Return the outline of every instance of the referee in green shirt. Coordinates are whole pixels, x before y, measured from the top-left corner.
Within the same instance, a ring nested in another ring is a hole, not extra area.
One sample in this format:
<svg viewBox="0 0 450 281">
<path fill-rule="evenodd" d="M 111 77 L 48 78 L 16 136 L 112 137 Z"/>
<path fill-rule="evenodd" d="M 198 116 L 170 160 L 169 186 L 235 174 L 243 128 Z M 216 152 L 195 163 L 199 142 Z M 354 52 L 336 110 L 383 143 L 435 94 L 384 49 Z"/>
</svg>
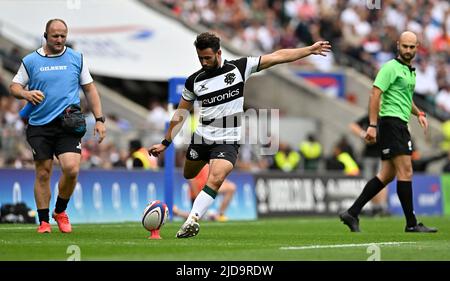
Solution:
<svg viewBox="0 0 450 281">
<path fill-rule="evenodd" d="M 412 149 L 411 137 L 407 126 L 411 113 L 417 116 L 419 123 L 426 133 L 428 125 L 425 113 L 419 110 L 412 100 L 415 84 L 415 69 L 411 66 L 411 62 L 415 55 L 418 44 L 416 34 L 408 31 L 402 33 L 397 44 L 398 54 L 397 58 L 391 60 L 382 66 L 375 79 L 369 103 L 369 112 L 370 124 L 367 130 L 365 139 L 367 143 L 372 144 L 378 141 L 380 145 L 382 162 L 381 169 L 376 176 L 367 182 L 361 194 L 347 211 L 340 214 L 341 221 L 349 227 L 352 232 L 360 232 L 358 216 L 365 204 L 383 189 L 390 182 L 397 176 L 397 192 L 406 220 L 405 232 L 437 232 L 437 229 L 427 227 L 421 223 L 417 222 L 413 208 L 412 179 L 413 172 L 411 159 Z M 378 116 L 381 120 L 377 123 Z"/>
</svg>

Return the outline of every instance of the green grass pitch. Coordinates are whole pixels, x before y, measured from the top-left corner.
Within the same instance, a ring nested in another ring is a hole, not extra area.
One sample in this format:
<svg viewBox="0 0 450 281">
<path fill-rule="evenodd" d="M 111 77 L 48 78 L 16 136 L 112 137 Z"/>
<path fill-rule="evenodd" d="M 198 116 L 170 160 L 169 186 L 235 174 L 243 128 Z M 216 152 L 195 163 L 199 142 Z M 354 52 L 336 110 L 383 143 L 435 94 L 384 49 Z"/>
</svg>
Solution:
<svg viewBox="0 0 450 281">
<path fill-rule="evenodd" d="M 35 260 L 65 261 L 73 255 L 73 247 L 78 247 L 81 260 L 117 260 L 121 261 L 140 260 L 171 261 L 324 261 L 365 261 L 375 256 L 381 260 L 407 261 L 414 260 L 423 261 L 450 260 L 450 217 L 427 217 L 421 218 L 425 225 L 439 227 L 439 232 L 435 234 L 411 233 L 404 233 L 404 219 L 400 217 L 374 218 L 361 217 L 361 233 L 351 233 L 337 218 L 305 217 L 261 219 L 255 221 L 201 222 L 200 234 L 196 237 L 187 239 L 176 239 L 175 234 L 182 222 L 168 222 L 161 230 L 162 240 L 149 240 L 147 231 L 137 222 L 110 224 L 73 224 L 73 233 L 62 235 L 54 224 L 50 234 L 37 234 L 35 225 L 18 225 L 4 224 L 0 225 L 0 260 L 28 261 Z"/>
</svg>

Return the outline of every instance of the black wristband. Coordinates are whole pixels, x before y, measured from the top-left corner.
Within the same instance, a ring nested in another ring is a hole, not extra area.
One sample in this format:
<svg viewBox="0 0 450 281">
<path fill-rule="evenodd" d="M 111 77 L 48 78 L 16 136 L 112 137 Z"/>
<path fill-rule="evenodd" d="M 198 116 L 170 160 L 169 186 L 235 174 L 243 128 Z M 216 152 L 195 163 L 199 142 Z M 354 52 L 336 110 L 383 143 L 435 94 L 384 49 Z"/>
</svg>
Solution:
<svg viewBox="0 0 450 281">
<path fill-rule="evenodd" d="M 103 116 L 99 117 L 96 117 L 95 120 L 96 122 L 100 122 L 105 123 L 105 117 Z"/>
<path fill-rule="evenodd" d="M 377 125 L 373 124 L 370 124 L 369 127 L 377 128 Z"/>
<path fill-rule="evenodd" d="M 167 147 L 170 146 L 171 142 L 171 141 L 166 140 L 168 139 L 163 139 L 161 143 L 162 144 Z"/>
</svg>

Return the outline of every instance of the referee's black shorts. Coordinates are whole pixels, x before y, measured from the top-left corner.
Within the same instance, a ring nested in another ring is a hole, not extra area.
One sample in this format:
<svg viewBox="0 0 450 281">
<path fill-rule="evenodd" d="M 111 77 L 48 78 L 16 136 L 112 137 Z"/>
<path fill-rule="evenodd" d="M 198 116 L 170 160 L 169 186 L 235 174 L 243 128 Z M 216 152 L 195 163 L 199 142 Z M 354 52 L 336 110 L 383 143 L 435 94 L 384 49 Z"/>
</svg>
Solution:
<svg viewBox="0 0 450 281">
<path fill-rule="evenodd" d="M 410 133 L 406 122 L 396 117 L 381 117 L 378 128 L 378 141 L 380 146 L 381 152 L 381 160 L 387 160 L 399 155 L 412 155 L 412 145 Z"/>
<path fill-rule="evenodd" d="M 61 121 L 57 117 L 56 119 L 47 124 L 40 126 L 34 126 L 29 124 L 26 130 L 26 134 L 27 140 L 30 145 L 31 146 L 34 160 L 42 160 L 53 159 L 53 155 L 57 156 L 63 153 L 70 152 L 81 154 L 81 138 L 68 133 L 61 127 Z"/>
</svg>

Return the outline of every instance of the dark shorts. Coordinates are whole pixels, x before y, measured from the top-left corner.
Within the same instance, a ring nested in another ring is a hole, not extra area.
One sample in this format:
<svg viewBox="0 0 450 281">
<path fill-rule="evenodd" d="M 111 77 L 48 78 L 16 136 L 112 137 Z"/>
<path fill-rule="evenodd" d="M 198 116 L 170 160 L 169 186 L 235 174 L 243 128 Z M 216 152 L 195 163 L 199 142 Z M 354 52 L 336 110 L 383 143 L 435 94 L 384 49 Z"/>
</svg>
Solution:
<svg viewBox="0 0 450 281">
<path fill-rule="evenodd" d="M 65 132 L 61 126 L 61 121 L 58 119 L 57 119 L 45 125 L 38 126 L 28 125 L 26 132 L 27 140 L 32 149 L 34 160 L 42 160 L 53 159 L 54 154 L 56 157 L 60 154 L 68 152 L 72 152 L 81 154 L 81 138 L 72 135 Z"/>
<path fill-rule="evenodd" d="M 224 159 L 230 161 L 234 167 L 236 162 L 239 149 L 239 144 L 190 144 L 187 150 L 186 157 L 188 160 L 195 161 L 200 161 L 202 160 L 207 162 L 211 159 Z"/>
<path fill-rule="evenodd" d="M 379 122 L 378 141 L 380 145 L 381 155 L 381 160 L 387 160 L 399 155 L 412 155 L 412 145 L 410 133 L 407 126 L 406 122 L 398 118 L 394 117 L 382 117 Z"/>
</svg>

